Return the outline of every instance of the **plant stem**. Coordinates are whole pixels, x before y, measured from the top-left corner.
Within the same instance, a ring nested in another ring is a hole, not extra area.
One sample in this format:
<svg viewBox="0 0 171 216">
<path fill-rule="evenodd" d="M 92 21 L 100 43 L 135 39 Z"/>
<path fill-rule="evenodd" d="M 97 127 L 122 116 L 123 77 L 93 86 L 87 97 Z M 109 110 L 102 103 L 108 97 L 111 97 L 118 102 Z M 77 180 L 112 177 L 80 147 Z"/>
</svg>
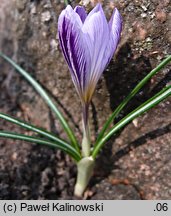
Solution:
<svg viewBox="0 0 171 216">
<path fill-rule="evenodd" d="M 79 197 L 81 197 L 87 186 L 92 175 L 94 166 L 94 159 L 91 157 L 84 157 L 84 158 L 80 160 L 77 164 L 77 171 L 78 169 L 77 175 L 77 179 L 75 187 L 74 194 Z"/>
<path fill-rule="evenodd" d="M 83 134 L 82 147 L 82 153 L 83 157 L 88 157 L 90 154 L 90 136 L 89 123 L 88 116 L 89 104 L 83 104 L 82 113 L 83 130 Z"/>
</svg>

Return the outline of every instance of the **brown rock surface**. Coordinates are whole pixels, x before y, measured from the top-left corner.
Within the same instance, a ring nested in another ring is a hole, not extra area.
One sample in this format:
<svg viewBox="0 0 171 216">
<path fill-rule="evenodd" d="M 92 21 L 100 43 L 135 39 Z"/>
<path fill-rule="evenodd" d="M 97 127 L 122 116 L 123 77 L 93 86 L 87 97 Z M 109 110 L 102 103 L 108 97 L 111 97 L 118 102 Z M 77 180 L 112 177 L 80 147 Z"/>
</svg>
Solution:
<svg viewBox="0 0 171 216">
<path fill-rule="evenodd" d="M 95 172 L 89 187 L 88 199 L 171 199 L 171 193 L 171 99 L 169 98 L 146 114 L 132 122 L 106 144 L 97 161 Z M 57 22 L 59 14 L 64 7 L 60 0 L 36 0 L 32 1 L 22 0 L 1 0 L 0 15 L 0 49 L 15 60 L 25 69 L 31 73 L 52 95 L 58 103 L 61 110 L 74 129 L 79 140 L 81 140 L 81 115 L 80 104 L 69 74 L 67 66 L 60 51 L 57 36 Z M 170 23 L 171 5 L 165 0 L 161 7 L 160 0 L 151 1 L 147 0 L 133 0 L 112 0 L 110 1 L 102 1 L 106 15 L 110 17 L 113 7 L 117 6 L 123 17 L 124 23 L 121 41 L 116 54 L 98 84 L 93 100 L 90 112 L 91 122 L 92 140 L 95 140 L 96 135 L 109 115 L 135 85 L 171 51 L 170 42 Z M 0 139 L 0 199 L 73 199 L 73 189 L 76 173 L 76 168 L 69 158 L 59 151 L 22 142 Z M 0 111 L 21 118 L 59 134 L 65 137 L 58 122 L 39 96 L 34 91 L 25 80 L 21 77 L 6 63 L 0 59 L 1 74 L 0 79 Z M 171 75 L 170 67 L 168 66 L 156 76 L 145 87 L 129 104 L 121 114 L 117 120 L 160 90 L 170 81 Z M 0 129 L 20 132 L 24 130 L 0 120 Z M 91 9 L 91 3 L 86 8 Z"/>
</svg>

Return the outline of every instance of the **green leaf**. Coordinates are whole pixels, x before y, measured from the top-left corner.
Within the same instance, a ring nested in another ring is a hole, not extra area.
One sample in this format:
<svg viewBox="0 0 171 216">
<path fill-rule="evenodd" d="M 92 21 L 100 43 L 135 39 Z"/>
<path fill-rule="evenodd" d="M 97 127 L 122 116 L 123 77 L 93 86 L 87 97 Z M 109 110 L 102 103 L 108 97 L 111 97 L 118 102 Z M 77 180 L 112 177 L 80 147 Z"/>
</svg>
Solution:
<svg viewBox="0 0 171 216">
<path fill-rule="evenodd" d="M 15 124 L 21 127 L 25 128 L 29 130 L 37 133 L 49 139 L 59 142 L 67 142 L 65 141 L 60 138 L 56 137 L 56 135 L 41 128 L 39 128 L 33 125 L 26 122 L 20 120 L 16 118 L 14 118 L 6 114 L 0 112 L 0 118 L 1 118 L 5 120 Z"/>
<path fill-rule="evenodd" d="M 44 145 L 51 147 L 57 148 L 63 151 L 68 154 L 75 160 L 78 162 L 81 158 L 77 151 L 70 145 L 62 141 L 56 142 L 55 143 L 51 141 L 46 140 L 39 138 L 31 136 L 27 136 L 22 134 L 13 133 L 4 131 L 0 131 L 0 137 L 9 138 L 18 140 L 22 140 L 30 142 L 39 144 Z"/>
<path fill-rule="evenodd" d="M 69 4 L 68 0 L 64 0 L 66 6 Z"/>
<path fill-rule="evenodd" d="M 170 96 L 171 96 L 171 85 L 165 88 L 157 94 L 148 100 L 133 111 L 126 116 L 110 129 L 108 133 L 100 140 L 94 148 L 92 152 L 92 157 L 95 158 L 102 147 L 107 140 L 114 134 L 134 119 L 141 115 L 145 112 L 147 111 L 158 104 L 165 99 Z"/>
<path fill-rule="evenodd" d="M 14 62 L 14 61 L 2 53 L 0 51 L 0 56 L 3 58 L 13 66 L 21 75 L 25 77 L 27 81 L 31 84 L 44 100 L 51 109 L 54 112 L 61 123 L 70 140 L 72 145 L 78 150 L 76 151 L 80 151 L 77 140 L 76 139 L 74 134 L 66 121 L 60 112 L 57 108 L 54 103 L 43 88 L 41 86 L 35 79 L 31 77 L 31 75 Z"/>
<path fill-rule="evenodd" d="M 142 88 L 153 76 L 157 73 L 166 65 L 171 61 L 171 55 L 164 60 L 155 68 L 136 85 L 136 86 L 123 101 L 115 110 L 108 119 L 104 125 L 97 138 L 95 145 L 95 147 L 100 140 L 101 140 L 105 133 L 108 128 L 113 121 L 116 117 L 122 110 L 127 104 Z"/>
</svg>

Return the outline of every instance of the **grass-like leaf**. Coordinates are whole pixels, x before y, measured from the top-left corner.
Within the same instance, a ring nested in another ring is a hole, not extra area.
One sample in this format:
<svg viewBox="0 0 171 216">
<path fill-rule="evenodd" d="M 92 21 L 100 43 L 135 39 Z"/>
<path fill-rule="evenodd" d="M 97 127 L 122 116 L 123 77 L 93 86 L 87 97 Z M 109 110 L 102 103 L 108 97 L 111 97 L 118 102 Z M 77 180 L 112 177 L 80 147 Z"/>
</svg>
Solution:
<svg viewBox="0 0 171 216">
<path fill-rule="evenodd" d="M 110 125 L 113 121 L 118 115 L 127 104 L 142 88 L 153 76 L 157 73 L 166 65 L 171 61 L 171 55 L 164 60 L 155 68 L 136 85 L 136 86 L 122 102 L 115 110 L 108 119 L 104 125 L 97 138 L 95 146 L 96 146 L 103 137 L 106 131 L 109 127 Z"/>
<path fill-rule="evenodd" d="M 145 112 L 147 111 L 168 97 L 171 96 L 171 85 L 165 88 L 157 94 L 148 100 L 133 111 L 126 116 L 110 129 L 108 133 L 97 143 L 92 152 L 93 159 L 94 158 L 95 158 L 102 147 L 107 140 L 114 134 L 134 119 L 141 115 Z"/>
<path fill-rule="evenodd" d="M 42 87 L 28 72 L 23 69 L 11 59 L 2 53 L 0 51 L 0 56 L 12 65 L 21 75 L 25 77 L 25 78 L 35 89 L 41 96 L 51 109 L 55 114 L 61 123 L 70 140 L 72 145 L 74 146 L 77 151 L 81 151 L 79 149 L 78 143 L 75 136 L 73 132 L 66 121 L 63 116 L 58 109 L 54 103 L 46 92 Z"/>
<path fill-rule="evenodd" d="M 57 142 L 54 143 L 54 142 L 47 140 L 31 136 L 29 136 L 21 134 L 13 133 L 4 131 L 0 131 L 0 137 L 9 138 L 18 140 L 22 140 L 27 141 L 33 143 L 35 143 L 48 146 L 51 147 L 57 148 L 63 151 L 71 156 L 74 160 L 78 162 L 81 158 L 77 151 L 70 145 L 66 143 L 61 141 Z"/>
<path fill-rule="evenodd" d="M 66 6 L 69 4 L 68 0 L 64 0 Z"/>
<path fill-rule="evenodd" d="M 24 121 L 22 121 L 16 118 L 14 118 L 6 114 L 0 112 L 0 118 L 1 118 L 7 121 L 17 125 L 21 127 L 37 133 L 49 139 L 57 142 L 58 143 L 63 142 L 67 142 L 65 141 L 60 138 L 59 138 L 54 134 L 41 128 L 35 126 Z"/>
</svg>

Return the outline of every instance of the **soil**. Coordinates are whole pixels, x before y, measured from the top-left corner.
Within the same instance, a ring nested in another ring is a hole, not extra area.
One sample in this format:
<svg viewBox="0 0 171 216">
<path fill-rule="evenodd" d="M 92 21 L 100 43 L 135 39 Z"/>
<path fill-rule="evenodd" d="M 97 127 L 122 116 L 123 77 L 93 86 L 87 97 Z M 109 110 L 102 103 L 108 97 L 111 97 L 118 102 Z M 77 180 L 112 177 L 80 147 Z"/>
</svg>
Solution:
<svg viewBox="0 0 171 216">
<path fill-rule="evenodd" d="M 129 124 L 105 145 L 97 160 L 95 171 L 87 190 L 84 195 L 83 199 L 130 199 L 134 200 L 145 199 L 171 199 L 171 97 Z M 59 108 L 75 131 L 77 137 L 81 142 L 81 116 L 80 103 L 72 83 L 68 69 L 60 50 L 57 36 L 57 22 L 59 14 L 64 7 L 63 1 L 57 0 L 1 0 L 0 15 L 0 50 L 12 58 L 40 82 L 56 101 Z M 171 52 L 171 2 L 167 0 L 160 1 L 156 0 L 111 0 L 109 1 L 101 1 L 107 17 L 110 18 L 114 6 L 118 8 L 123 17 L 123 28 L 121 42 L 114 57 L 98 84 L 91 106 L 90 113 L 92 138 L 93 142 L 108 116 L 138 82 L 167 55 Z M 38 145 L 19 141 L 0 139 L 0 199 L 78 199 L 72 195 L 76 177 L 76 166 L 70 158 L 59 151 Z M 59 123 L 40 97 L 35 92 L 30 85 L 5 62 L 0 58 L 0 111 L 19 118 L 54 132 L 62 137 L 66 138 Z M 137 96 L 133 99 L 119 116 L 117 121 L 122 117 L 163 88 L 171 80 L 171 71 L 168 65 L 149 82 Z M 0 119 L 0 130 L 15 131 L 27 134 L 31 133 Z M 87 7 L 88 11 L 98 1 L 92 1 Z M 73 6 L 79 1 L 71 1 Z"/>
</svg>

